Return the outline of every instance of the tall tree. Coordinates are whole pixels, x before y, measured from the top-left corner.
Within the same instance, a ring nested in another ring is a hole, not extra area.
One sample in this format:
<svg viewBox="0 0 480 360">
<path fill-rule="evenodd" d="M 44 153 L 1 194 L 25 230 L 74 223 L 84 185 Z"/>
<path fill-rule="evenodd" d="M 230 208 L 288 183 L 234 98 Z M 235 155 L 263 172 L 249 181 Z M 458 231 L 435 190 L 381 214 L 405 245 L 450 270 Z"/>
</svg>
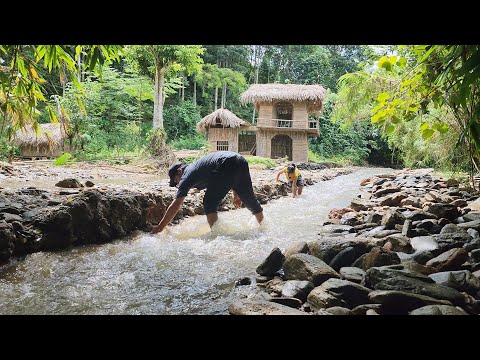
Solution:
<svg viewBox="0 0 480 360">
<path fill-rule="evenodd" d="M 168 72 L 175 73 L 180 70 L 184 70 L 188 74 L 190 74 L 199 68 L 203 61 L 200 55 L 206 50 L 200 45 L 149 45 L 145 46 L 129 46 L 127 56 L 137 64 L 142 72 L 146 74 L 153 75 L 155 80 L 153 128 L 163 128 L 163 107 L 165 99 L 165 78 Z"/>
</svg>

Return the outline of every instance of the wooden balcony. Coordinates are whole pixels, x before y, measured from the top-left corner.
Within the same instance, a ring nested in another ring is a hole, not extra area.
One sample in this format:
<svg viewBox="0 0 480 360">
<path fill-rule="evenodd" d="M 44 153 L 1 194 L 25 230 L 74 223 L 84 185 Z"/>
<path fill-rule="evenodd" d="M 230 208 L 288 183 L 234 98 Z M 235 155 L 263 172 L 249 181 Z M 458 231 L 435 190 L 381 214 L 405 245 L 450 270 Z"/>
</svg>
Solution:
<svg viewBox="0 0 480 360">
<path fill-rule="evenodd" d="M 256 127 L 266 129 L 276 129 L 297 131 L 300 130 L 306 130 L 308 134 L 319 135 L 319 130 L 318 121 L 314 120 L 290 120 L 280 119 L 262 118 L 258 118 Z"/>
</svg>

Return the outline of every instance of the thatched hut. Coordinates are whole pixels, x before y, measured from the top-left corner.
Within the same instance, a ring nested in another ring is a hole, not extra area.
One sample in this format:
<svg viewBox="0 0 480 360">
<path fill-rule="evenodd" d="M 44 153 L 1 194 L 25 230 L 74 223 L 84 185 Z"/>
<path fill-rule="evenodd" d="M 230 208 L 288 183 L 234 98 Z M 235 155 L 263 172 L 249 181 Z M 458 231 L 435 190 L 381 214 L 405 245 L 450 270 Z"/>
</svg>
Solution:
<svg viewBox="0 0 480 360">
<path fill-rule="evenodd" d="M 23 157 L 30 157 L 34 158 L 39 157 L 57 157 L 70 150 L 70 144 L 66 139 L 65 132 L 60 124 L 47 123 L 49 124 L 40 124 L 40 131 L 38 137 L 36 131 L 30 127 L 18 130 L 15 135 L 13 143 L 20 147 L 20 155 Z"/>
<path fill-rule="evenodd" d="M 273 158 L 282 158 L 286 156 L 289 160 L 298 161 L 308 161 L 308 137 L 319 137 L 319 128 L 317 120 L 309 120 L 309 114 L 320 114 L 323 110 L 323 102 L 327 92 L 321 85 L 273 84 L 253 84 L 241 96 L 241 103 L 254 103 L 258 113 L 256 142 L 258 156 Z"/>
<path fill-rule="evenodd" d="M 237 117 L 233 112 L 223 108 L 221 108 L 204 117 L 201 121 L 197 123 L 197 131 L 206 134 L 209 145 L 211 151 L 227 150 L 245 154 L 249 154 L 255 151 L 255 145 L 256 141 L 255 134 L 255 127 L 252 127 L 250 123 Z"/>
</svg>

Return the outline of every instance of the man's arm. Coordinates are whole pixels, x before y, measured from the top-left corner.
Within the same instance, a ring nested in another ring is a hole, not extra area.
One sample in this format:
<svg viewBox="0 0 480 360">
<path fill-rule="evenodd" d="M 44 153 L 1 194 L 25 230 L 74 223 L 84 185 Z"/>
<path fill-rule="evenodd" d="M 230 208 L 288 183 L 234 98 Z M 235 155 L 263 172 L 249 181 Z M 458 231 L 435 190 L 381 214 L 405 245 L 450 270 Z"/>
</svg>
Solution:
<svg viewBox="0 0 480 360">
<path fill-rule="evenodd" d="M 159 224 L 153 227 L 151 232 L 156 233 L 160 232 L 170 223 L 177 213 L 179 209 L 185 198 L 186 197 L 181 197 L 176 199 L 171 203 L 167 209 L 167 210 Z"/>
</svg>

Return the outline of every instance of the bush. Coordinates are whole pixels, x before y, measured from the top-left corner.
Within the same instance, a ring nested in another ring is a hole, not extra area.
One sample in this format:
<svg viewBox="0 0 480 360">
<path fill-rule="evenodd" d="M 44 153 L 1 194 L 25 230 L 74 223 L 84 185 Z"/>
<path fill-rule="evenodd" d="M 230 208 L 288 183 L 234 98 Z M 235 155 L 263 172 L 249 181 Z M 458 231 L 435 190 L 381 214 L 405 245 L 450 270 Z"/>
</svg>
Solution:
<svg viewBox="0 0 480 360">
<path fill-rule="evenodd" d="M 197 135 L 187 137 L 183 136 L 171 142 L 170 144 L 173 148 L 178 150 L 182 149 L 195 150 L 200 150 L 208 146 L 208 142 L 204 136 L 200 134 L 195 134 Z"/>
<path fill-rule="evenodd" d="M 270 168 L 275 166 L 276 164 L 275 160 L 269 158 L 265 158 L 257 156 L 252 156 L 248 155 L 243 157 L 245 157 L 245 158 L 249 164 L 258 164 L 262 165 L 266 168 Z"/>
</svg>

